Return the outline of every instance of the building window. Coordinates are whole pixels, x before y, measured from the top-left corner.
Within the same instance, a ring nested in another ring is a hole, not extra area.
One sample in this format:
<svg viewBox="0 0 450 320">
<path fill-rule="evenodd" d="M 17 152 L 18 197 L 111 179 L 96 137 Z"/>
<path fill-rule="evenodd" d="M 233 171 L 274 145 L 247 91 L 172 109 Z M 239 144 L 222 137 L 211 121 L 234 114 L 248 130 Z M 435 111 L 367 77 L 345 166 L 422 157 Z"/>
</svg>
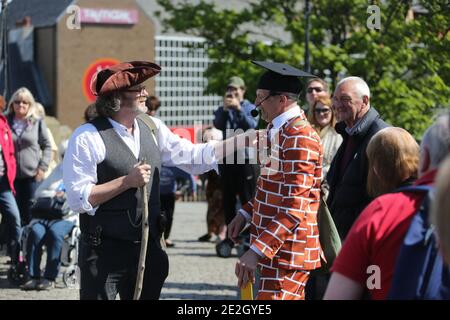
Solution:
<svg viewBox="0 0 450 320">
<path fill-rule="evenodd" d="M 210 62 L 204 50 L 188 47 L 203 41 L 203 39 L 196 37 L 156 36 L 156 61 L 162 68 L 161 74 L 155 78 L 156 82 L 155 94 L 161 99 L 161 107 L 158 112 L 159 117 L 170 127 L 181 126 L 192 126 L 196 123 L 200 122 L 204 125 L 212 125 L 213 117 L 213 113 L 222 102 L 222 97 L 214 95 L 205 95 L 203 92 L 207 85 L 207 79 L 203 76 L 206 69 Z"/>
</svg>

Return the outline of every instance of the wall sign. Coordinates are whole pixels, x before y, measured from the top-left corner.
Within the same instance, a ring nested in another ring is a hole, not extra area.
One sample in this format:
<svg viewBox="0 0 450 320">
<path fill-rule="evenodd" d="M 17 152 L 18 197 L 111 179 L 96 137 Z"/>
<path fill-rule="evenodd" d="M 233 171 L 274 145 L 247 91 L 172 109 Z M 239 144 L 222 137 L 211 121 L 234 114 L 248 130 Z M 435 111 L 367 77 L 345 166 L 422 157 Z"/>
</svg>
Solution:
<svg viewBox="0 0 450 320">
<path fill-rule="evenodd" d="M 123 24 L 132 25 L 138 23 L 138 11 L 134 9 L 131 10 L 127 9 L 112 9 L 90 8 L 80 8 L 80 23 L 106 24 Z"/>
<path fill-rule="evenodd" d="M 92 102 L 95 101 L 96 97 L 91 91 L 90 87 L 91 81 L 94 75 L 98 72 L 113 65 L 120 63 L 120 61 L 116 59 L 112 58 L 100 58 L 92 63 L 86 68 L 84 73 L 82 82 L 83 92 L 88 102 Z"/>
</svg>

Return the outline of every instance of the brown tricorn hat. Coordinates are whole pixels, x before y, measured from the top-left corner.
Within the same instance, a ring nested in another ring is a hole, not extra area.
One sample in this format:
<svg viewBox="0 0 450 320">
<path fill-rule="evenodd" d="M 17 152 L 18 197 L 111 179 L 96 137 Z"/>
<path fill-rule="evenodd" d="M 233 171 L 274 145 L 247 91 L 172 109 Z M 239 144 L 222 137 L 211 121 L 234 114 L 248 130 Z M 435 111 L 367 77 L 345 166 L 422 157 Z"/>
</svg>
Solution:
<svg viewBox="0 0 450 320">
<path fill-rule="evenodd" d="M 117 64 L 100 71 L 92 78 L 91 85 L 91 90 L 95 96 L 106 95 L 113 92 L 129 88 L 139 84 L 156 75 L 161 71 L 161 67 L 154 63 L 143 61 L 132 61 L 130 62 L 125 62 Z"/>
</svg>

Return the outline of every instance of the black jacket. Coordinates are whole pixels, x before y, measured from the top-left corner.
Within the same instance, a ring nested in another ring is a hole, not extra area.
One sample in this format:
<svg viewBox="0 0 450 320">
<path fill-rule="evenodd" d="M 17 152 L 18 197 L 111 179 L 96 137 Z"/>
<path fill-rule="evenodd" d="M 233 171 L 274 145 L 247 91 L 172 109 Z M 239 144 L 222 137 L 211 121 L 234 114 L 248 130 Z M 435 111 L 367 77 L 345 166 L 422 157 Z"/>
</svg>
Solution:
<svg viewBox="0 0 450 320">
<path fill-rule="evenodd" d="M 357 125 L 356 132 L 353 136 L 355 140 L 356 146 L 354 155 L 347 166 L 344 173 L 340 175 L 339 170 L 340 164 L 349 136 L 345 130 L 346 126 L 344 122 L 337 123 L 335 127 L 336 131 L 343 136 L 343 142 L 337 152 L 331 164 L 327 177 L 330 190 L 327 202 L 338 231 L 343 240 L 349 231 L 354 222 L 362 211 L 372 199 L 368 196 L 366 187 L 368 170 L 368 160 L 366 154 L 366 148 L 373 135 L 382 129 L 388 126 L 380 117 L 378 113 L 372 106 L 367 113 Z"/>
</svg>

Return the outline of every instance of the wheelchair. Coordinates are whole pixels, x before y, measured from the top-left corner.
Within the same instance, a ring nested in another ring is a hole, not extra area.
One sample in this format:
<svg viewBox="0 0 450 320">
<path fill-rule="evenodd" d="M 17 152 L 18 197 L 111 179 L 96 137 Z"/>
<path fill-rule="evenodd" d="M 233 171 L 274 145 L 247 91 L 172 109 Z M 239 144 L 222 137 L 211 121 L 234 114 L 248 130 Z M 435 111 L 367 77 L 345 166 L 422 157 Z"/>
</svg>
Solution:
<svg viewBox="0 0 450 320">
<path fill-rule="evenodd" d="M 12 258 L 9 262 L 11 265 L 7 272 L 7 278 L 10 283 L 16 286 L 21 284 L 25 282 L 28 273 L 27 271 L 26 264 L 20 255 L 15 263 Z M 3 247 L 6 246 L 8 252 L 8 245 L 7 245 L 9 237 L 9 233 L 5 218 L 0 212 L 0 249 L 3 250 Z"/>
<path fill-rule="evenodd" d="M 75 288 L 79 283 L 80 276 L 80 272 L 77 263 L 78 263 L 79 241 L 81 233 L 79 226 L 75 225 L 70 233 L 65 237 L 62 248 L 61 255 L 61 266 L 65 267 L 62 276 L 64 284 L 69 288 Z"/>
<path fill-rule="evenodd" d="M 69 288 L 74 288 L 79 284 L 80 272 L 77 264 L 78 260 L 79 242 L 81 231 L 77 223 L 68 234 L 64 238 L 61 251 L 60 262 L 61 263 L 60 276 L 62 272 L 62 279 L 65 286 Z M 8 270 L 7 277 L 10 283 L 16 286 L 19 286 L 25 283 L 28 279 L 28 264 L 26 260 L 27 254 L 27 247 L 28 239 L 31 229 L 31 225 L 26 225 L 23 230 L 21 240 L 21 248 L 19 258 L 19 262 Z M 46 251 L 46 247 L 44 244 L 42 251 Z"/>
</svg>

